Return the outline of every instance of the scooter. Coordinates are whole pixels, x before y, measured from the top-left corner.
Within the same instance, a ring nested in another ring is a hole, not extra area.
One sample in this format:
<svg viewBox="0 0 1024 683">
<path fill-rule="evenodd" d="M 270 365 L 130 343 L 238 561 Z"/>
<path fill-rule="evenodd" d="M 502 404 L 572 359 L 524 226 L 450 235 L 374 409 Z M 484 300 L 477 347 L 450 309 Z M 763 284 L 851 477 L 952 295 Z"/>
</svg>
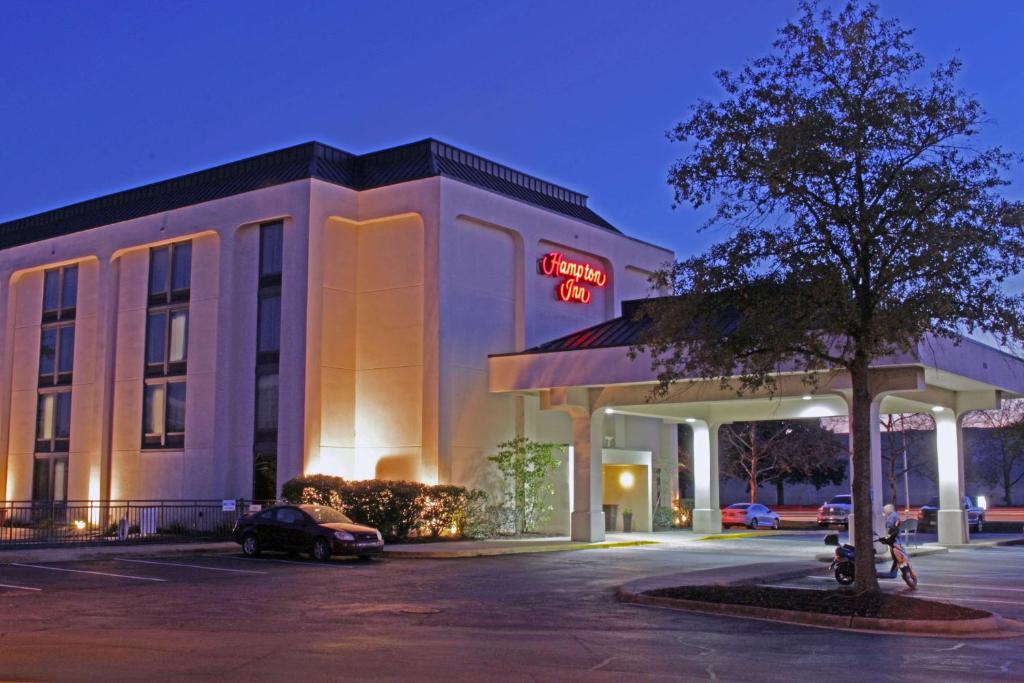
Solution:
<svg viewBox="0 0 1024 683">
<path fill-rule="evenodd" d="M 917 586 L 918 580 L 910 564 L 906 551 L 897 543 L 898 531 L 894 531 L 884 537 L 877 537 L 876 541 L 889 547 L 892 563 L 889 573 L 877 573 L 878 579 L 893 579 L 901 577 L 909 587 L 913 589 Z M 839 545 L 838 534 L 830 534 L 825 537 L 825 545 L 836 546 L 834 558 L 828 570 L 833 573 L 837 582 L 842 585 L 849 585 L 855 581 L 855 547 L 849 544 Z"/>
</svg>

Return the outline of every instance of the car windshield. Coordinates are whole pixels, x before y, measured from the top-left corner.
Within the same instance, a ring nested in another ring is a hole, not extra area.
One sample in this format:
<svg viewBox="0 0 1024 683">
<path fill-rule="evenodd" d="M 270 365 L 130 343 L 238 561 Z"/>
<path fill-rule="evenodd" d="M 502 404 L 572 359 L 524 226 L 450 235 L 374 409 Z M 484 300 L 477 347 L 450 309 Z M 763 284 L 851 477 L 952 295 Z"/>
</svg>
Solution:
<svg viewBox="0 0 1024 683">
<path fill-rule="evenodd" d="M 928 507 L 939 507 L 939 498 L 935 497 L 935 498 L 930 499 L 927 504 Z"/>
<path fill-rule="evenodd" d="M 352 523 L 352 520 L 340 512 L 332 508 L 324 507 L 309 506 L 301 508 L 318 523 Z"/>
<path fill-rule="evenodd" d="M 834 504 L 849 504 L 851 501 L 851 496 L 847 495 L 837 495 L 832 498 L 827 502 Z"/>
<path fill-rule="evenodd" d="M 752 504 L 746 503 L 737 503 L 729 506 L 729 509 L 744 509 L 748 508 Z"/>
</svg>

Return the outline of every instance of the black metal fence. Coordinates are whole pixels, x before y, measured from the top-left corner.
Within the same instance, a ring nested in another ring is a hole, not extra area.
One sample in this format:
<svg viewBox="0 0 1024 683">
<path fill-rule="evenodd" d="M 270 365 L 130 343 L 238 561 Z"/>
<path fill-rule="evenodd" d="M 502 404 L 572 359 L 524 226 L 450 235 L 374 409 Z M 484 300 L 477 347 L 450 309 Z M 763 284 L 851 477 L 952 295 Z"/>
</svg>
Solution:
<svg viewBox="0 0 1024 683">
<path fill-rule="evenodd" d="M 163 542 L 183 540 L 230 540 L 233 527 L 238 517 L 262 507 L 249 501 L 195 500 L 134 500 L 130 501 L 0 501 L 0 548 L 51 545 Z"/>
</svg>

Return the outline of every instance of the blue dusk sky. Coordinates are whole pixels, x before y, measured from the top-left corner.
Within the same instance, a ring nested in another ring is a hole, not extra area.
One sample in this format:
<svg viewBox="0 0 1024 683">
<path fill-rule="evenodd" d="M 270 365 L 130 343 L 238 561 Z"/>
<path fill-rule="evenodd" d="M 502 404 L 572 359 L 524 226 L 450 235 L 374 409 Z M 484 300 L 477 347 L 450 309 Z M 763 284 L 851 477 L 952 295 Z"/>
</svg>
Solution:
<svg viewBox="0 0 1024 683">
<path fill-rule="evenodd" d="M 313 139 L 359 154 L 431 136 L 589 195 L 592 207 L 625 232 L 689 255 L 704 248 L 717 235 L 696 232 L 704 218 L 686 206 L 674 211 L 665 172 L 682 149 L 663 136 L 697 99 L 721 96 L 713 71 L 740 67 L 747 59 L 767 52 L 779 26 L 799 13 L 795 2 L 456 1 L 420 2 L 52 2 L 4 0 L 0 12 L 0 222 Z M 965 64 L 961 84 L 980 99 L 992 117 L 984 140 L 1024 152 L 1024 89 L 1020 88 L 1024 3 L 1012 0 L 918 2 L 882 0 L 882 12 L 918 29 L 914 41 L 932 66 L 957 53 Z M 1008 195 L 1024 198 L 1024 170 L 1017 169 Z"/>
</svg>

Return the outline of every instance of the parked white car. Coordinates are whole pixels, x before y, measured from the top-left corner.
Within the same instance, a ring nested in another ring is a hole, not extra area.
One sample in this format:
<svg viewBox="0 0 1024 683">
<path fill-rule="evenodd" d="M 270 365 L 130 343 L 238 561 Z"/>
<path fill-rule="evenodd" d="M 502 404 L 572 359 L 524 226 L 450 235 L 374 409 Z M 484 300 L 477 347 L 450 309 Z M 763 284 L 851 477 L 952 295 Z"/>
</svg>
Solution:
<svg viewBox="0 0 1024 683">
<path fill-rule="evenodd" d="M 766 527 L 774 529 L 778 529 L 780 525 L 780 516 L 762 504 L 754 503 L 735 503 L 722 510 L 722 528 L 741 525 L 753 529 Z"/>
</svg>

